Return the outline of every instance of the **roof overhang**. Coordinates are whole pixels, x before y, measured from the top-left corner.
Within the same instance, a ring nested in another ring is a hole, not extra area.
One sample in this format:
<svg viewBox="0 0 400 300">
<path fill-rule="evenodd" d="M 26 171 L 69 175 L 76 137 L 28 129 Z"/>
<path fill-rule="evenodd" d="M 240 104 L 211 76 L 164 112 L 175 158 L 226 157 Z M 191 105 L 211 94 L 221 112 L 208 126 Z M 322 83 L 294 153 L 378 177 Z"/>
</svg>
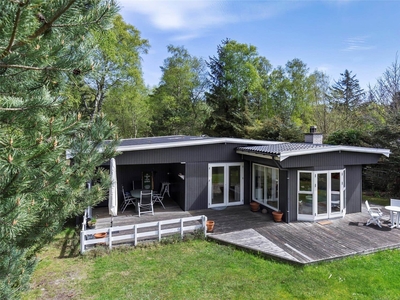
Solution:
<svg viewBox="0 0 400 300">
<path fill-rule="evenodd" d="M 288 151 L 283 151 L 278 154 L 262 153 L 253 152 L 249 151 L 238 150 L 236 153 L 250 156 L 263 157 L 261 158 L 271 159 L 273 158 L 282 161 L 290 157 L 305 155 L 309 155 L 321 153 L 338 152 L 355 152 L 362 153 L 383 155 L 389 157 L 390 153 L 389 149 L 372 148 L 362 147 L 335 145 L 336 146 L 318 148 L 312 149 L 294 150 Z"/>
<path fill-rule="evenodd" d="M 195 140 L 197 139 L 182 141 L 175 141 L 163 143 L 145 144 L 138 145 L 118 146 L 117 149 L 118 152 L 124 152 L 146 150 L 172 148 L 183 147 L 204 145 L 217 144 L 229 144 L 252 145 L 263 145 L 280 144 L 281 142 L 266 141 L 245 139 L 231 138 L 209 138 L 205 139 L 201 139 Z"/>
</svg>

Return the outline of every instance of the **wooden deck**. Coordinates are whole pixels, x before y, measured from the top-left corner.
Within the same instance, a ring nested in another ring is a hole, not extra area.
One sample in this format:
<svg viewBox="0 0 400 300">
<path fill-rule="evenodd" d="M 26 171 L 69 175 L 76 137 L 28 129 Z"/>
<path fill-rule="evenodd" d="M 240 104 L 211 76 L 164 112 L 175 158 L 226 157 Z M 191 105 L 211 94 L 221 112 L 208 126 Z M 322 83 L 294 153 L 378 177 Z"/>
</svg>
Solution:
<svg viewBox="0 0 400 300">
<path fill-rule="evenodd" d="M 222 210 L 209 209 L 196 211 L 184 212 L 171 201 L 166 204 L 166 211 L 161 207 L 156 207 L 155 216 L 147 215 L 139 217 L 131 210 L 113 219 L 113 225 L 122 225 L 156 221 L 160 220 L 178 218 L 188 216 L 206 215 L 209 220 L 215 221 L 214 233 L 209 234 L 209 238 L 222 243 L 229 244 L 258 253 L 265 256 L 298 264 L 306 264 L 342 258 L 353 255 L 367 254 L 386 249 L 400 248 L 400 229 L 395 228 L 391 229 L 388 225 L 389 212 L 385 211 L 384 224 L 382 229 L 375 225 L 364 226 L 369 217 L 364 207 L 362 213 L 348 214 L 343 218 L 320 223 L 307 222 L 275 223 L 270 213 L 264 214 L 260 212 L 251 212 L 248 205 L 232 207 L 228 207 Z M 110 216 L 102 218 L 101 211 L 97 208 L 94 212 L 94 216 L 99 218 L 97 225 L 107 227 L 110 223 Z M 104 209 L 107 215 L 108 210 Z"/>
</svg>

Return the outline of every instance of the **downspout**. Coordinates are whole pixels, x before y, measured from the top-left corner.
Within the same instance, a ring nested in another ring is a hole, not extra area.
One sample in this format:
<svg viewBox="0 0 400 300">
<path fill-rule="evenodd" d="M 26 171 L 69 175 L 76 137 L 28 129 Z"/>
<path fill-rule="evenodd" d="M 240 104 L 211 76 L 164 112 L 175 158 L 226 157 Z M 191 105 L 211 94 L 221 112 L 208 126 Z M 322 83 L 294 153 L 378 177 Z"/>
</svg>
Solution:
<svg viewBox="0 0 400 300">
<path fill-rule="evenodd" d="M 287 218 L 286 223 L 290 224 L 289 216 L 290 208 L 289 210 L 289 205 L 290 193 L 289 186 L 288 181 L 289 183 L 289 178 L 287 174 L 286 180 L 287 184 L 287 200 L 286 207 L 287 209 L 286 214 Z M 280 164 L 275 158 L 279 156 L 275 155 L 272 155 L 272 159 L 278 168 L 280 170 L 287 171 L 288 174 L 288 170 L 289 169 L 284 169 Z"/>
</svg>

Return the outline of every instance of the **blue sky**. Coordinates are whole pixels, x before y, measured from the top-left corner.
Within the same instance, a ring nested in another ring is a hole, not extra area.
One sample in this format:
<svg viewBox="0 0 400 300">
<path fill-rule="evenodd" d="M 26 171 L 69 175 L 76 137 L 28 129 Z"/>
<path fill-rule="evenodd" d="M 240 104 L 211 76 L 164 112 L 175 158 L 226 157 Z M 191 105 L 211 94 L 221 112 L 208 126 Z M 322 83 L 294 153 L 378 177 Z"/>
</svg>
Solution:
<svg viewBox="0 0 400 300">
<path fill-rule="evenodd" d="M 188 0 L 173 1 L 167 0 L 118 0 L 121 7 L 120 13 L 126 22 L 136 27 L 141 33 L 142 38 L 148 39 L 151 46 L 148 54 L 143 56 L 143 72 L 146 85 L 158 85 L 161 75 L 160 67 L 168 56 L 167 45 L 184 46 L 191 55 L 207 59 L 216 54 L 217 45 L 227 37 L 241 43 L 251 44 L 257 47 L 259 55 L 266 57 L 274 67 L 285 65 L 288 61 L 297 58 L 306 63 L 310 71 L 318 70 L 323 71 L 333 80 L 338 80 L 343 72 L 347 69 L 355 74 L 362 88 L 367 88 L 368 84 L 375 85 L 376 81 L 394 61 L 400 48 L 400 0 L 389 1 L 321 0 L 317 1 L 305 0 L 260 1 L 254 0 L 241 1 L 235 0 L 218 0 L 210 1 Z"/>
</svg>

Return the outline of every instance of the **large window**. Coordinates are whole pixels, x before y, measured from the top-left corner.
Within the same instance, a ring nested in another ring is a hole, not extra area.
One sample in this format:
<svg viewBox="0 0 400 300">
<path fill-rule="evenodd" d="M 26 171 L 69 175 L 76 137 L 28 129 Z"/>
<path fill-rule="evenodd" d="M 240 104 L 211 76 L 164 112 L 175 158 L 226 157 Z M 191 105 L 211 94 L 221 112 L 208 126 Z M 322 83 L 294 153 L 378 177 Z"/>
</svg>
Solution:
<svg viewBox="0 0 400 300">
<path fill-rule="evenodd" d="M 265 166 L 258 164 L 253 164 L 252 183 L 252 200 L 277 210 L 279 209 L 279 169 Z"/>
</svg>

